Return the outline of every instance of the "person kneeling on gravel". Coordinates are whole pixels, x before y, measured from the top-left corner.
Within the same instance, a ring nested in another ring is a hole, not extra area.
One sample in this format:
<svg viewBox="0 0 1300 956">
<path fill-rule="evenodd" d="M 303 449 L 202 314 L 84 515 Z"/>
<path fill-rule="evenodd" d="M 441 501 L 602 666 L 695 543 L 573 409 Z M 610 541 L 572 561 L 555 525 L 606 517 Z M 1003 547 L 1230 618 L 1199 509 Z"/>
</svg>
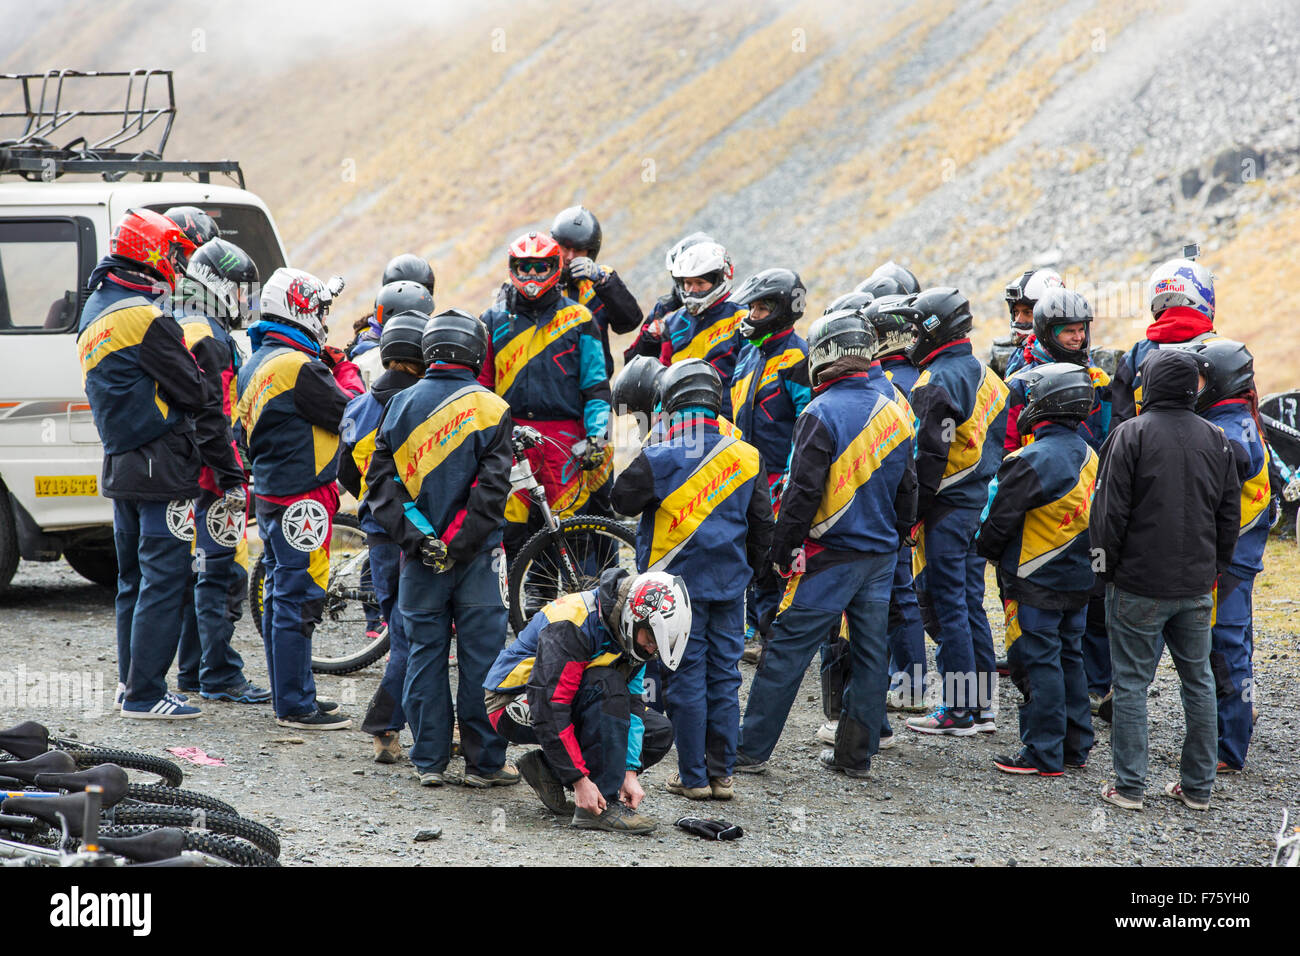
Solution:
<svg viewBox="0 0 1300 956">
<path fill-rule="evenodd" d="M 572 813 L 571 827 L 625 833 L 652 833 L 657 823 L 635 810 L 645 796 L 638 775 L 662 759 L 673 744 L 673 730 L 668 718 L 646 708 L 642 698 L 645 663 L 657 654 L 663 666 L 674 671 L 682 659 L 689 639 L 692 614 L 689 596 L 682 578 L 657 571 L 634 576 L 618 567 L 603 571 L 596 589 L 566 595 L 546 605 L 495 662 L 484 685 L 488 718 L 499 734 L 513 744 L 541 744 L 518 760 L 519 771 L 549 810 L 558 815 Z M 565 789 L 573 789 L 575 803 L 569 804 Z"/>
</svg>

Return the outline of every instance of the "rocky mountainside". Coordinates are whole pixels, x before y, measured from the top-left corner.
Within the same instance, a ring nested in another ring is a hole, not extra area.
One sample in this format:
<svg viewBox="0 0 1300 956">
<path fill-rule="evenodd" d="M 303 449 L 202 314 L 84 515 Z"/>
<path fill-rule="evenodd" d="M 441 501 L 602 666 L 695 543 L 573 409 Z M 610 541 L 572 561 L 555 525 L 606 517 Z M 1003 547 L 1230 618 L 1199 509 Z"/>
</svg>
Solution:
<svg viewBox="0 0 1300 956">
<path fill-rule="evenodd" d="M 1027 267 L 1050 264 L 1095 302 L 1100 343 L 1126 346 L 1146 323 L 1144 280 L 1154 264 L 1196 240 L 1218 281 L 1219 328 L 1251 344 L 1264 390 L 1300 385 L 1300 337 L 1287 322 L 1300 295 L 1300 92 L 1300 5 L 1287 0 L 876 0 L 872 2 L 603 4 L 588 0 L 487 2 L 465 12 L 445 4 L 259 4 L 237 0 L 219 6 L 140 0 L 15 0 L 5 19 L 20 29 L 0 40 L 0 69 L 172 67 L 181 108 L 168 156 L 241 159 L 251 187 L 271 204 L 295 265 L 350 276 L 345 316 L 365 308 L 384 262 L 398 251 L 417 251 L 435 262 L 439 304 L 481 309 L 504 274 L 504 245 L 525 228 L 545 228 L 558 208 L 581 200 L 605 225 L 604 261 L 620 269 L 647 307 L 666 287 L 662 252 L 685 232 L 705 229 L 729 245 L 740 276 L 773 264 L 794 267 L 806 278 L 814 311 L 890 257 L 908 263 L 927 284 L 954 284 L 972 296 L 984 344 L 1006 326 L 1000 289 Z"/>
</svg>

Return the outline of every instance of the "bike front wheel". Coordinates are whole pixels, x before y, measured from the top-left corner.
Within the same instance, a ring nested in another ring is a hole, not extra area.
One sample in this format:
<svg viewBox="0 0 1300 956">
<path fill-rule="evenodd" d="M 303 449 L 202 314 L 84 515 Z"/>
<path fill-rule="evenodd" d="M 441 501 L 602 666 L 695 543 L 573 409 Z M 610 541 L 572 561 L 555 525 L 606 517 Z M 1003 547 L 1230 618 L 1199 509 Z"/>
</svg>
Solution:
<svg viewBox="0 0 1300 956">
<path fill-rule="evenodd" d="M 596 587 L 601 573 L 608 568 L 621 567 L 636 574 L 635 533 L 631 527 L 608 517 L 588 515 L 577 515 L 560 521 L 556 529 L 543 528 L 524 544 L 511 566 L 508 579 L 510 622 L 516 634 L 520 633 L 528 622 L 545 604 L 562 596 Z"/>
</svg>

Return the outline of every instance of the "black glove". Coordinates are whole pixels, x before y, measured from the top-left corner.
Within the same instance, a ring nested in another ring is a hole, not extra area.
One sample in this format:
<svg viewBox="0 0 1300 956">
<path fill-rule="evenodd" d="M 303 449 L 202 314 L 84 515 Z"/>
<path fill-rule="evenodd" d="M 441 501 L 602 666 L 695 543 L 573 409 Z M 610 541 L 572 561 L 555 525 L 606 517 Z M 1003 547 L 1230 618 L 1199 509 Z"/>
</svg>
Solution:
<svg viewBox="0 0 1300 956">
<path fill-rule="evenodd" d="M 708 840 L 734 840 L 743 836 L 743 830 L 739 826 L 724 820 L 717 820 L 687 817 L 682 817 L 675 822 L 675 826 Z"/>
<path fill-rule="evenodd" d="M 446 544 L 436 537 L 426 536 L 422 541 L 419 547 L 420 558 L 423 564 L 438 573 L 446 571 L 452 566 L 453 562 L 448 556 L 448 550 Z"/>
<path fill-rule="evenodd" d="M 589 436 L 581 448 L 575 450 L 579 456 L 581 470 L 586 471 L 598 470 L 607 460 L 609 453 L 609 445 L 606 439 L 596 436 Z"/>
<path fill-rule="evenodd" d="M 320 356 L 323 363 L 332 370 L 336 367 L 339 362 L 347 360 L 346 354 L 339 348 L 327 345 L 321 348 Z"/>
</svg>

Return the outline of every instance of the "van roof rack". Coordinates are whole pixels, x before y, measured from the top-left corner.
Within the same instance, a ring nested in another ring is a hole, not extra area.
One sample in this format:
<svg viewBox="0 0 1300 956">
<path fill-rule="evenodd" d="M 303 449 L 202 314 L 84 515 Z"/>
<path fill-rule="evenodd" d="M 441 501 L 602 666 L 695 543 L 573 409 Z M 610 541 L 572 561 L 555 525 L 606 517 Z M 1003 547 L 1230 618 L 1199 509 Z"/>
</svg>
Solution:
<svg viewBox="0 0 1300 956">
<path fill-rule="evenodd" d="M 163 154 L 176 114 L 172 71 L 141 69 L 129 71 L 93 71 L 53 70 L 42 73 L 0 73 L 0 103 L 9 101 L 17 86 L 21 91 L 21 108 L 0 110 L 0 126 L 22 120 L 22 129 L 13 138 L 0 133 L 0 175 L 11 172 L 31 181 L 51 181 L 65 173 L 100 174 L 105 181 L 115 182 L 130 174 L 140 174 L 146 182 L 159 181 L 165 173 L 181 173 L 196 177 L 198 182 L 210 183 L 212 173 L 223 173 L 245 188 L 243 173 L 237 161 L 163 161 Z M 125 96 L 116 107 L 85 105 L 74 100 L 74 88 L 86 89 L 92 80 L 97 94 L 125 79 Z M 79 120 L 89 120 L 97 135 L 93 141 L 83 132 L 60 147 L 50 140 L 52 135 Z M 158 134 L 156 145 L 135 150 L 120 148 L 152 131 Z"/>
</svg>

